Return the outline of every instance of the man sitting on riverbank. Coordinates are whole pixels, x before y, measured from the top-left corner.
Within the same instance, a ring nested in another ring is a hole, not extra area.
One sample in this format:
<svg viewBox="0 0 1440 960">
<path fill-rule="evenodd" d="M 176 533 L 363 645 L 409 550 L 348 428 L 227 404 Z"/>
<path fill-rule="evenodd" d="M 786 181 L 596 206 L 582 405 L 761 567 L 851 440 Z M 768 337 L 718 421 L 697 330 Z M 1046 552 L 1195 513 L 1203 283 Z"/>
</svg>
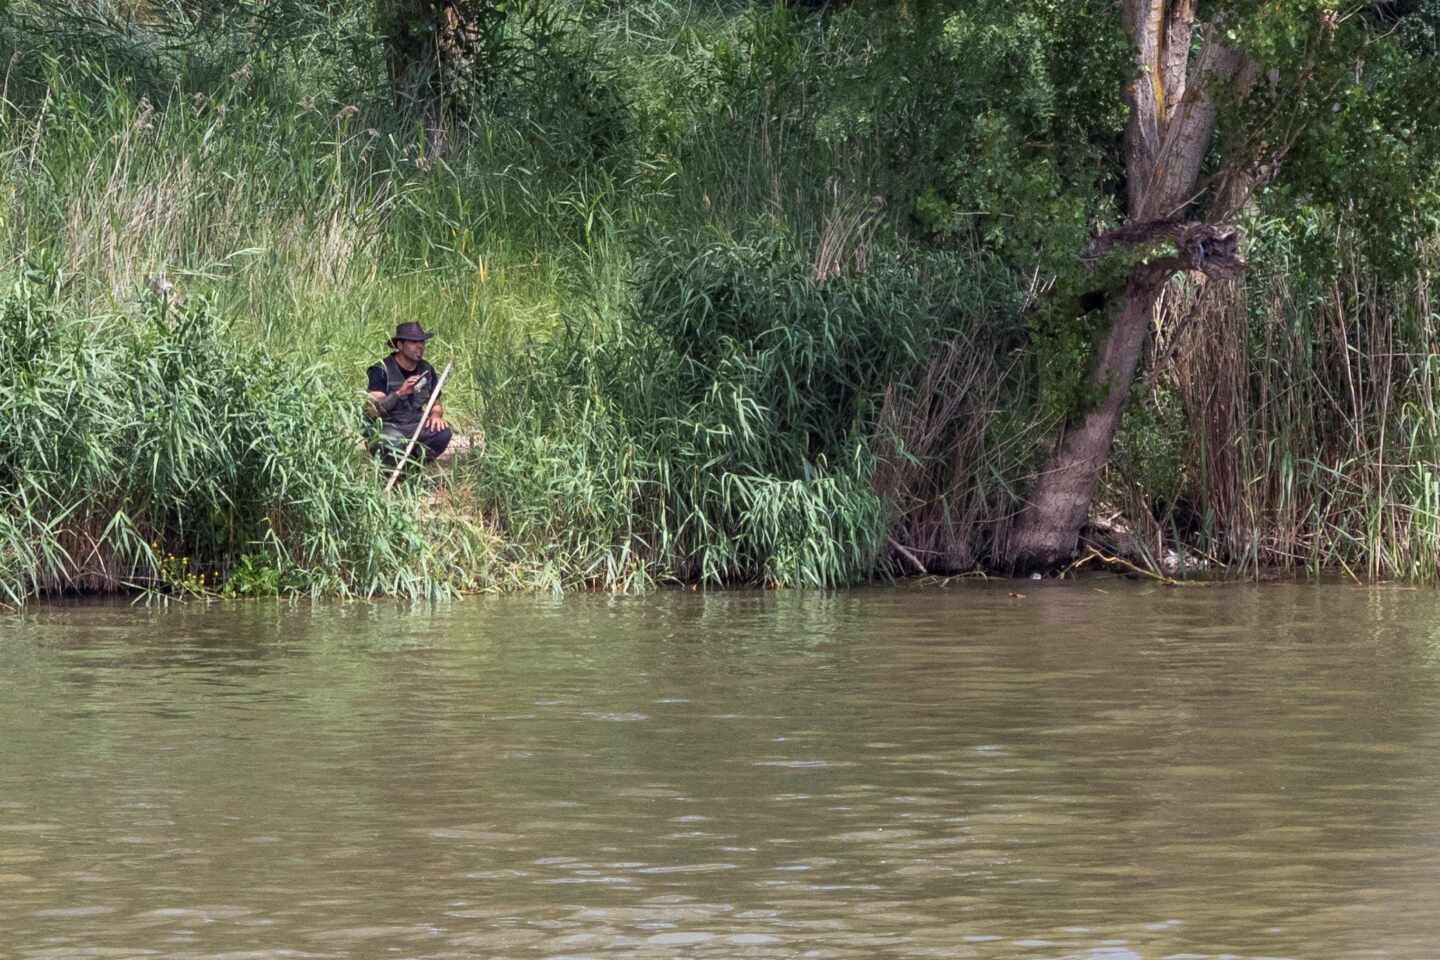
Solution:
<svg viewBox="0 0 1440 960">
<path fill-rule="evenodd" d="M 423 359 L 426 343 L 434 334 L 426 331 L 417 322 L 400 323 L 389 342 L 393 352 L 367 370 L 367 415 L 380 420 L 381 429 L 377 444 L 371 449 L 380 451 L 388 463 L 398 462 L 421 420 L 436 384 L 436 371 Z M 443 416 L 443 404 L 437 397 L 418 436 L 417 451 L 422 452 L 427 462 L 435 459 L 445 451 L 451 440 L 451 431 Z"/>
</svg>

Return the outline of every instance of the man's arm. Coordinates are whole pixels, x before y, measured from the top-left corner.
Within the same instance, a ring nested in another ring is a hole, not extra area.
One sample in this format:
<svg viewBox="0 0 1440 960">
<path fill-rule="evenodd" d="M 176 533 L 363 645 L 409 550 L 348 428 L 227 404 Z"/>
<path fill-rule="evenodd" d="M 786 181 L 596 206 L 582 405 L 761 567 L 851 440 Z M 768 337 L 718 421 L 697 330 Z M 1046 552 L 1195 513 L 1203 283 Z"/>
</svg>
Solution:
<svg viewBox="0 0 1440 960">
<path fill-rule="evenodd" d="M 413 393 L 415 385 L 420 380 L 420 374 L 405 379 L 395 391 L 387 394 L 383 389 L 386 383 L 383 369 L 377 365 L 366 372 L 368 381 L 366 394 L 365 415 L 377 419 L 392 410 L 400 399 Z"/>
<path fill-rule="evenodd" d="M 444 419 L 443 414 L 444 405 L 442 401 L 437 398 L 431 408 L 429 417 L 426 422 L 426 429 L 430 431 L 438 431 L 448 428 L 448 422 Z"/>
<path fill-rule="evenodd" d="M 364 405 L 364 415 L 371 419 L 379 419 L 386 408 L 383 405 L 386 399 L 386 379 L 383 364 L 375 364 L 368 368 L 366 372 L 367 380 L 366 397 Z"/>
<path fill-rule="evenodd" d="M 444 404 L 441 395 L 437 394 L 429 409 L 429 413 L 425 421 L 424 428 L 427 432 L 433 432 L 445 429 L 449 426 L 443 416 Z M 426 374 L 431 380 L 432 385 L 438 385 L 437 373 L 434 367 L 426 363 L 423 368 Z"/>
</svg>

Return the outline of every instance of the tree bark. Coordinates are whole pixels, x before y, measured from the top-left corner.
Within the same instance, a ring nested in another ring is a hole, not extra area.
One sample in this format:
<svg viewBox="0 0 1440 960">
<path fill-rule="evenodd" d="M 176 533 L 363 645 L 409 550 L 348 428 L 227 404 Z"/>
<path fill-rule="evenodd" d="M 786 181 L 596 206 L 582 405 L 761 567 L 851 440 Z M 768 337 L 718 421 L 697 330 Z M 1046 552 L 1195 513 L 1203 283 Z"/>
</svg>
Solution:
<svg viewBox="0 0 1440 960">
<path fill-rule="evenodd" d="M 1101 470 L 1107 461 L 1141 351 L 1145 345 L 1160 287 L 1138 285 L 1133 281 L 1128 284 L 1121 307 L 1102 346 L 1090 378 L 1092 384 L 1104 384 L 1104 399 L 1077 424 L 1064 429 L 1044 472 L 1039 476 L 1008 544 L 1011 568 L 1019 572 L 1052 567 L 1074 556 Z"/>
<path fill-rule="evenodd" d="M 1214 137 L 1217 112 L 1216 91 L 1235 78 L 1243 63 L 1239 52 L 1204 35 L 1209 31 L 1194 22 L 1194 0 L 1124 0 L 1123 22 L 1136 52 L 1137 76 L 1126 93 L 1131 109 L 1126 135 L 1128 224 L 1097 239 L 1090 252 L 1091 256 L 1121 245 L 1172 243 L 1176 253 L 1142 259 L 1131 268 L 1115 318 L 1098 346 L 1088 379 L 1100 402 L 1062 430 L 1046 467 L 1037 478 L 999 559 L 1015 572 L 1056 567 L 1073 557 L 1100 475 L 1106 463 L 1150 329 L 1155 304 L 1168 279 L 1181 270 L 1198 270 L 1215 277 L 1237 276 L 1244 265 L 1237 252 L 1234 230 L 1203 224 L 1182 224 L 1177 219 L 1198 199 L 1200 167 Z M 1200 46 L 1195 45 L 1195 31 L 1202 30 Z"/>
<path fill-rule="evenodd" d="M 385 36 L 385 50 L 392 91 L 397 105 L 411 109 L 424 119 L 432 152 L 443 152 L 447 103 L 453 99 L 456 72 L 462 70 L 467 40 L 467 10 L 464 0 L 378 0 L 378 22 Z"/>
</svg>

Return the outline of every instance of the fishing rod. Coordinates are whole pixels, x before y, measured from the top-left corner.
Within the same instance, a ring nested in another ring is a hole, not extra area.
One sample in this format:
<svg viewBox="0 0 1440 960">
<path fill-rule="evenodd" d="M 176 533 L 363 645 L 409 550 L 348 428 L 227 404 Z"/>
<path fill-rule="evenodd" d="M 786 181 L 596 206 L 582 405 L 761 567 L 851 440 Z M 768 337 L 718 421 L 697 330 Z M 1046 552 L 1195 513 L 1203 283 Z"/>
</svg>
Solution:
<svg viewBox="0 0 1440 960">
<path fill-rule="evenodd" d="M 420 434 L 429 418 L 430 412 L 439 396 L 444 382 L 451 371 L 453 364 L 453 359 L 448 362 L 440 375 L 423 411 L 419 422 L 385 487 L 385 492 L 389 493 L 395 484 L 417 441 Z"/>
</svg>

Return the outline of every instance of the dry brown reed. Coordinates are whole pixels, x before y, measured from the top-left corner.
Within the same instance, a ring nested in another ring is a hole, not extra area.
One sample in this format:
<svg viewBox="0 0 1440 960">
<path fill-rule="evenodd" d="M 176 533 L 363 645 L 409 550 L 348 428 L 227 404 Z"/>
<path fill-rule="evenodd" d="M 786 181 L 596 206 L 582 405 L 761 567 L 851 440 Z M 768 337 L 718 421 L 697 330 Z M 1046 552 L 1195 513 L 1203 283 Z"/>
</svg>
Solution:
<svg viewBox="0 0 1440 960">
<path fill-rule="evenodd" d="M 875 433 L 876 464 L 871 485 L 890 511 L 890 545 L 897 557 L 897 568 L 920 567 L 919 573 L 951 573 L 972 570 L 984 558 L 983 536 L 995 537 L 1008 513 L 1004 488 L 988 470 L 996 461 L 990 436 L 1005 377 L 994 356 L 969 337 L 957 336 L 946 343 L 921 371 L 914 384 L 887 386 Z"/>
<path fill-rule="evenodd" d="M 1434 383 L 1440 321 L 1433 307 L 1433 280 L 1423 272 L 1390 282 L 1344 247 L 1339 270 L 1319 284 L 1277 266 L 1252 279 L 1178 290 L 1165 309 L 1176 334 L 1160 342 L 1160 355 L 1171 360 L 1160 375 L 1178 395 L 1194 434 L 1185 465 L 1197 503 L 1209 520 L 1210 549 L 1251 573 L 1273 565 L 1343 570 L 1360 577 L 1433 580 L 1440 576 L 1440 515 L 1436 512 L 1437 402 Z M 1196 323 L 1175 322 L 1198 312 Z"/>
</svg>

